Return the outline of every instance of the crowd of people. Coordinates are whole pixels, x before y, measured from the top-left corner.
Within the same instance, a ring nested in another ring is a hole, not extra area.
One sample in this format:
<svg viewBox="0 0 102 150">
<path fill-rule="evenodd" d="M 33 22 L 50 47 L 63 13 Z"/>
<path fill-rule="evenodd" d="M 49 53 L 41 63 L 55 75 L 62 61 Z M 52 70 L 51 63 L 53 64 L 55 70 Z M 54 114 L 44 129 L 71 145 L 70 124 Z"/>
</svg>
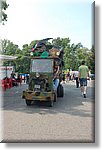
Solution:
<svg viewBox="0 0 102 150">
<path fill-rule="evenodd" d="M 64 71 L 63 74 L 63 79 L 62 83 L 66 84 L 64 83 L 71 81 L 75 81 L 76 85 L 76 88 L 79 88 L 80 86 L 81 95 L 85 98 L 86 98 L 87 92 L 87 80 L 91 80 L 90 76 L 91 72 L 89 68 L 87 68 L 89 67 L 85 65 L 85 61 L 82 61 L 82 63 L 80 67 L 79 66 L 78 70 L 75 71 L 68 69 L 66 73 Z"/>
<path fill-rule="evenodd" d="M 16 75 L 15 72 L 13 72 L 11 73 L 12 83 L 13 86 L 18 86 L 20 84 L 21 86 L 22 82 L 22 75 L 20 74 Z"/>
</svg>

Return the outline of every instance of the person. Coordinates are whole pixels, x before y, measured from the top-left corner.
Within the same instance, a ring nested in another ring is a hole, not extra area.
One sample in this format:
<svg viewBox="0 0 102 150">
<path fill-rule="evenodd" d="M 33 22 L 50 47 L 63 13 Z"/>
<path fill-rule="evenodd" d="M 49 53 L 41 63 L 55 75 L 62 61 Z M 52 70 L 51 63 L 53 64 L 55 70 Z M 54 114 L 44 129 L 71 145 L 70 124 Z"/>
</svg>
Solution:
<svg viewBox="0 0 102 150">
<path fill-rule="evenodd" d="M 65 72 L 63 70 L 62 77 L 62 83 L 66 84 L 65 83 Z"/>
<path fill-rule="evenodd" d="M 24 82 L 25 84 L 26 76 L 26 75 L 24 75 Z"/>
<path fill-rule="evenodd" d="M 70 72 L 69 69 L 66 75 L 66 81 L 67 83 L 70 79 Z"/>
<path fill-rule="evenodd" d="M 17 80 L 18 78 L 18 82 L 21 86 L 22 82 L 22 75 L 20 74 L 18 74 L 18 77 Z"/>
<path fill-rule="evenodd" d="M 12 71 L 11 75 L 12 76 L 10 77 L 15 79 L 16 74 L 14 74 L 16 73 Z"/>
<path fill-rule="evenodd" d="M 57 91 L 57 90 L 59 83 L 59 66 L 58 66 L 54 69 L 54 73 L 53 86 L 55 91 Z"/>
<path fill-rule="evenodd" d="M 87 83 L 87 78 L 89 75 L 89 71 L 88 66 L 85 65 L 85 61 L 82 61 L 82 64 L 79 68 L 79 77 L 78 77 L 80 81 L 80 87 L 81 93 L 84 97 L 85 99 L 86 97 Z"/>
<path fill-rule="evenodd" d="M 74 74 L 76 82 L 76 88 L 79 88 L 79 80 L 78 79 L 79 71 L 78 70 L 74 72 Z"/>
<path fill-rule="evenodd" d="M 91 81 L 91 70 L 89 66 L 89 81 Z"/>
<path fill-rule="evenodd" d="M 26 84 L 30 83 L 29 82 L 29 74 L 27 72 L 26 79 Z"/>
<path fill-rule="evenodd" d="M 73 69 L 72 71 L 72 79 L 73 83 L 75 79 L 75 73 Z"/>
</svg>

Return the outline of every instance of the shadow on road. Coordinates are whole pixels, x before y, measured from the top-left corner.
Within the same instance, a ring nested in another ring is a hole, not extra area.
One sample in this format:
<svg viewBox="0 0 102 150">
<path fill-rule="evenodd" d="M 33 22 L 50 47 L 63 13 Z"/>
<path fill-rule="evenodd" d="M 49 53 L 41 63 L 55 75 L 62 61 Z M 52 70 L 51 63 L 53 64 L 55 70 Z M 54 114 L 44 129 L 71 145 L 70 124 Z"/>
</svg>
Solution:
<svg viewBox="0 0 102 150">
<path fill-rule="evenodd" d="M 76 116 L 88 117 L 93 116 L 94 112 L 94 88 L 92 87 L 88 87 L 88 98 L 84 99 L 86 98 L 81 97 L 80 93 L 80 89 L 75 87 L 75 85 L 71 84 L 65 84 L 64 87 L 65 93 L 63 98 L 58 98 L 57 102 L 55 102 L 53 107 L 48 107 L 48 104 L 45 102 L 36 102 L 30 106 L 26 106 L 25 101 L 25 100 L 21 98 L 22 94 L 22 91 L 28 86 L 24 85 L 17 87 L 15 87 L 10 89 L 5 92 L 4 91 L 3 101 L 3 105 L 2 109 L 6 111 L 6 110 L 19 112 L 26 113 L 30 115 L 31 114 L 36 113 L 40 115 L 53 114 L 61 113 L 68 114 Z M 85 105 L 89 105 L 91 104 L 93 105 L 92 110 L 91 114 L 90 112 L 90 109 L 86 109 Z"/>
</svg>

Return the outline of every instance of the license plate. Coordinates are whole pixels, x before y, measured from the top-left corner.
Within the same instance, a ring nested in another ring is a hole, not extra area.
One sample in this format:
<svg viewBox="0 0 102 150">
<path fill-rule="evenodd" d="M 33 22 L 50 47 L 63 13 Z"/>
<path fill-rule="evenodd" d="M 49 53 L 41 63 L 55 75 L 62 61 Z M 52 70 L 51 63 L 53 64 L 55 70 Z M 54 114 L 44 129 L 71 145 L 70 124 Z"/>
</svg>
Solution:
<svg viewBox="0 0 102 150">
<path fill-rule="evenodd" d="M 35 85 L 34 88 L 39 89 L 40 89 L 40 85 Z"/>
</svg>

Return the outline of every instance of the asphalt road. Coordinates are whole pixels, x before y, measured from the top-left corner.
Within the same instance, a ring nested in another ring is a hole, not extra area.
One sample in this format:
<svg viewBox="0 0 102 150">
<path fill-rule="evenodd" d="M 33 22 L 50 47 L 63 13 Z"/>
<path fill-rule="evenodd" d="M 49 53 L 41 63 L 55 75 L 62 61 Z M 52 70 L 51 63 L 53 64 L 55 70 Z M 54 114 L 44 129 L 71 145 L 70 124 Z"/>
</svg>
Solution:
<svg viewBox="0 0 102 150">
<path fill-rule="evenodd" d="M 63 84 L 65 92 L 64 97 L 65 98 L 58 98 L 57 102 L 55 102 L 53 107 L 48 107 L 45 102 L 37 103 L 36 103 L 31 106 L 26 106 L 24 99 L 21 98 L 22 92 L 28 86 L 25 84 L 21 85 L 23 86 L 15 87 L 8 89 L 5 93 L 4 91 L 3 102 L 3 106 L 1 106 L 2 117 L 2 130 L 1 130 L 3 138 L 3 142 L 94 142 L 94 84 L 92 80 L 88 85 L 88 91 L 87 98 L 86 99 L 82 97 L 81 98 L 80 89 L 75 87 L 75 83 L 71 81 L 69 83 Z"/>
</svg>

